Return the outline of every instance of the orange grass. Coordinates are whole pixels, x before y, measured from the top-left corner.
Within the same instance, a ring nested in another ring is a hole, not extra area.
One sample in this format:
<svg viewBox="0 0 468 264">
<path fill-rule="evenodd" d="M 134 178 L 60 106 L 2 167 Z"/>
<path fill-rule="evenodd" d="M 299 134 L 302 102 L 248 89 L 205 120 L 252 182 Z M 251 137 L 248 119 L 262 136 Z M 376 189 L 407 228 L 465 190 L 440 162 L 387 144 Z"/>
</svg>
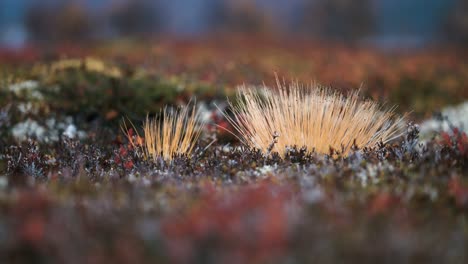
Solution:
<svg viewBox="0 0 468 264">
<path fill-rule="evenodd" d="M 367 100 L 360 100 L 358 91 L 353 92 L 347 97 L 337 92 L 314 85 L 307 87 L 300 85 L 296 82 L 289 85 L 282 84 L 277 80 L 277 90 L 267 89 L 266 87 L 259 89 L 249 89 L 244 86 L 238 89 L 238 102 L 236 106 L 230 103 L 234 114 L 233 118 L 226 116 L 228 120 L 237 132 L 241 141 L 248 146 L 259 149 L 265 153 L 276 150 L 282 157 L 287 146 L 306 147 L 310 151 L 314 150 L 319 153 L 329 153 L 331 148 L 344 154 L 348 153 L 355 143 L 358 148 L 375 146 L 378 142 L 387 142 L 401 135 L 404 123 L 404 117 L 395 117 L 394 108 L 383 110 L 377 103 Z"/>
<path fill-rule="evenodd" d="M 169 111 L 166 107 L 160 111 L 160 119 L 152 118 L 147 117 L 143 125 L 144 141 L 137 134 L 137 140 L 132 139 L 132 135 L 125 133 L 133 147 L 141 149 L 145 159 L 151 159 L 155 161 L 159 156 L 166 160 L 171 160 L 177 155 L 191 155 L 197 140 L 200 136 L 202 130 L 203 124 L 198 113 L 194 107 L 185 106 L 173 111 Z"/>
</svg>

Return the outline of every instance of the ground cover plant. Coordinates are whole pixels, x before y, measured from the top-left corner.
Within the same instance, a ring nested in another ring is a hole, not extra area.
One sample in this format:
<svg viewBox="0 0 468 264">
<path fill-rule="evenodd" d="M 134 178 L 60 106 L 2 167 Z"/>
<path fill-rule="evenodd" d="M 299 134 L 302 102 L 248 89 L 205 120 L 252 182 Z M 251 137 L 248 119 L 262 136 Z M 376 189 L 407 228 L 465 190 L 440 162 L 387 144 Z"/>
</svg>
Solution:
<svg viewBox="0 0 468 264">
<path fill-rule="evenodd" d="M 467 100 L 467 59 L 459 52 L 429 50 L 418 54 L 388 55 L 374 51 L 330 46 L 291 44 L 283 46 L 277 43 L 243 38 L 222 47 L 211 42 L 142 44 L 130 50 L 117 44 L 73 49 L 61 47 L 46 56 L 31 50 L 3 59 L 0 87 L 0 263 L 334 263 L 343 261 L 365 263 L 386 262 L 465 263 L 468 259 L 468 140 L 462 117 L 465 110 L 442 110 L 447 106 L 458 109 L 457 103 Z M 386 127 L 365 123 L 359 115 L 349 115 L 352 126 L 373 128 L 371 136 L 355 142 L 336 133 L 317 136 L 313 133 L 312 140 L 293 144 L 282 141 L 305 129 L 288 128 L 302 125 L 293 122 L 282 130 L 276 126 L 265 129 L 235 131 L 239 121 L 251 120 L 250 125 L 261 125 L 262 118 L 281 123 L 277 118 L 305 112 L 304 122 L 310 114 L 307 107 L 288 110 L 288 100 L 306 100 L 300 89 L 285 94 L 270 105 L 283 111 L 257 111 L 260 119 L 247 119 L 245 95 L 255 108 L 279 92 L 275 88 L 275 72 L 286 79 L 308 84 L 313 79 L 329 88 L 316 93 L 323 99 L 337 91 L 334 100 L 360 114 L 370 110 L 368 119 L 395 120 L 395 129 L 379 130 Z M 186 144 L 171 144 L 173 152 L 155 147 L 162 131 L 187 136 Z M 336 146 L 319 148 L 313 140 L 323 136 L 339 140 Z M 254 144 L 242 144 L 261 133 L 265 135 Z M 236 88 L 245 84 L 243 92 L 243 99 L 236 96 Z M 353 97 L 363 81 L 359 101 Z M 394 118 L 386 111 L 395 105 Z M 403 122 L 397 118 L 412 110 Z M 273 90 L 262 91 L 262 82 Z M 155 148 L 150 152 L 144 148 L 147 143 Z M 431 118 L 430 134 L 425 118 Z M 66 55 L 71 59 L 55 59 Z"/>
</svg>

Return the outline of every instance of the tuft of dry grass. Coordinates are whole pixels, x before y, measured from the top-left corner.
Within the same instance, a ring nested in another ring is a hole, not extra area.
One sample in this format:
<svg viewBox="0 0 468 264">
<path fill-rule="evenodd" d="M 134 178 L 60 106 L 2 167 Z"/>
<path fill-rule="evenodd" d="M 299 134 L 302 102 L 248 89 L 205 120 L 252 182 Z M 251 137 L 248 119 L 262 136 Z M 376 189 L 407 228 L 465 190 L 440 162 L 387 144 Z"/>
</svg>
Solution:
<svg viewBox="0 0 468 264">
<path fill-rule="evenodd" d="M 359 91 L 354 91 L 347 96 L 332 90 L 314 85 L 306 87 L 295 82 L 286 85 L 277 80 L 277 89 L 273 90 L 265 87 L 259 89 L 249 89 L 244 86 L 239 88 L 237 93 L 238 101 L 237 105 L 230 104 L 234 115 L 233 119 L 225 115 L 238 134 L 238 138 L 247 146 L 259 149 L 265 153 L 276 151 L 283 157 L 286 147 L 307 147 L 308 151 L 314 150 L 319 153 L 329 153 L 331 148 L 344 154 L 348 153 L 354 145 L 359 148 L 375 146 L 379 142 L 387 142 L 400 136 L 404 127 L 404 117 L 397 117 L 394 113 L 394 108 L 385 110 L 373 101 L 359 99 Z"/>
<path fill-rule="evenodd" d="M 184 106 L 174 110 L 170 110 L 166 107 L 160 111 L 159 118 L 151 118 L 147 117 L 143 125 L 144 139 L 138 135 L 134 136 L 126 132 L 127 137 L 133 147 L 141 149 L 145 159 L 157 160 L 160 156 L 165 160 L 171 160 L 177 155 L 191 155 L 197 141 L 201 134 L 203 126 L 199 113 L 195 110 L 195 106 Z"/>
</svg>

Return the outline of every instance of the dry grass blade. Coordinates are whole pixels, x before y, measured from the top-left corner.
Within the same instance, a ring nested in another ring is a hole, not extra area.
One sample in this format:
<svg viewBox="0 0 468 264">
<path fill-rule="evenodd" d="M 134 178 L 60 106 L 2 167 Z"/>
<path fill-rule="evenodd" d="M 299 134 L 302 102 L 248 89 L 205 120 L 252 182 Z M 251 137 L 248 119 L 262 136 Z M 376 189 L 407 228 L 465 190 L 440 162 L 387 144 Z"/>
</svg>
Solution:
<svg viewBox="0 0 468 264">
<path fill-rule="evenodd" d="M 147 117 L 143 125 L 144 139 L 139 141 L 139 143 L 132 139 L 132 135 L 126 134 L 129 141 L 133 146 L 142 150 L 143 156 L 147 159 L 151 159 L 155 160 L 161 157 L 165 160 L 171 160 L 177 155 L 191 155 L 197 141 L 201 134 L 203 124 L 198 113 L 194 107 L 185 106 L 173 111 L 169 111 L 166 107 L 160 112 L 160 117 L 151 119 Z M 138 134 L 135 138 L 140 138 Z"/>
<path fill-rule="evenodd" d="M 259 90 L 242 87 L 238 89 L 238 105 L 230 104 L 235 117 L 231 118 L 225 115 L 238 134 L 241 141 L 248 146 L 260 149 L 266 154 L 269 150 L 273 135 L 278 135 L 273 149 L 283 156 L 285 148 L 294 146 L 301 147 L 305 146 L 310 151 L 314 150 L 320 153 L 329 153 L 331 148 L 347 154 L 354 143 L 360 148 L 374 145 L 379 142 L 387 142 L 401 135 L 404 124 L 404 118 L 395 116 L 393 108 L 386 110 L 381 109 L 375 102 L 360 100 L 357 90 L 346 97 L 339 93 L 333 92 L 328 89 L 315 86 L 305 87 L 295 83 L 288 85 L 281 84 L 278 80 L 278 90 L 263 88 Z"/>
</svg>

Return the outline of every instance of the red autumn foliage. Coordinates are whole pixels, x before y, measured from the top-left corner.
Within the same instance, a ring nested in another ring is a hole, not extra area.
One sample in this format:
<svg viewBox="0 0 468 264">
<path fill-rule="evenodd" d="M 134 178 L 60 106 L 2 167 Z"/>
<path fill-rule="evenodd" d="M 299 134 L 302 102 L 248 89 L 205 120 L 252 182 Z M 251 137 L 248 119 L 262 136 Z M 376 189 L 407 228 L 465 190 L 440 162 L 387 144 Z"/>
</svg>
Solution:
<svg viewBox="0 0 468 264">
<path fill-rule="evenodd" d="M 369 211 L 370 215 L 375 215 L 385 213 L 389 212 L 388 211 L 399 203 L 399 198 L 395 197 L 388 193 L 378 193 L 374 198 L 370 200 Z"/>
<path fill-rule="evenodd" d="M 43 240 L 45 231 L 45 221 L 44 217 L 38 214 L 32 214 L 32 215 L 27 218 L 29 219 L 25 219 L 21 227 L 21 229 L 19 233 L 20 238 L 24 241 L 36 244 L 36 243 L 40 243 Z"/>
<path fill-rule="evenodd" d="M 119 150 L 119 155 L 125 157 L 126 157 L 128 153 L 127 149 L 125 149 L 122 145 Z"/>
<path fill-rule="evenodd" d="M 47 214 L 50 203 L 49 199 L 43 194 L 37 191 L 28 192 L 28 191 L 19 192 L 13 211 L 16 224 L 16 231 L 19 235 L 20 240 L 25 243 L 31 244 L 37 246 L 44 240 L 47 218 Z"/>
<path fill-rule="evenodd" d="M 36 61 L 40 58 L 40 52 L 34 48 L 30 47 L 24 47 L 26 48 L 18 49 L 10 49 L 0 48 L 0 61 L 2 61 L 2 63 L 9 64 L 31 63 L 32 63 Z"/>
<path fill-rule="evenodd" d="M 453 128 L 451 132 L 442 132 L 440 135 L 441 138 L 440 143 L 444 146 L 457 152 L 462 157 L 468 158 L 468 137 L 466 133 L 461 131 L 457 128 Z"/>
<path fill-rule="evenodd" d="M 162 228 L 164 234 L 167 238 L 170 255 L 175 262 L 185 262 L 195 257 L 193 253 L 197 251 L 197 246 L 212 242 L 215 247 L 230 249 L 222 252 L 230 252 L 236 256 L 224 256 L 227 261 L 239 261 L 245 263 L 264 261 L 282 252 L 288 244 L 288 217 L 285 206 L 287 202 L 291 197 L 291 192 L 285 187 L 279 187 L 268 184 L 263 184 L 253 188 L 247 188 L 227 194 L 222 194 L 209 187 L 205 187 L 199 201 L 187 211 L 179 215 L 168 217 L 163 221 Z"/>
<path fill-rule="evenodd" d="M 129 160 L 124 163 L 124 168 L 128 170 L 132 169 L 134 165 L 133 162 L 134 161 Z"/>
<path fill-rule="evenodd" d="M 129 151 L 129 147 L 126 147 L 122 145 L 119 149 L 114 155 L 113 162 L 123 167 L 124 169 L 129 170 L 133 168 L 134 166 L 132 155 L 130 155 Z"/>
<path fill-rule="evenodd" d="M 442 132 L 441 135 L 442 140 L 441 140 L 442 142 L 441 143 L 445 145 L 451 145 L 452 143 L 451 144 L 451 139 L 450 135 L 446 132 Z"/>
<path fill-rule="evenodd" d="M 127 139 L 128 140 L 127 149 L 132 150 L 133 150 L 135 146 L 143 146 L 144 140 L 144 138 L 139 136 L 134 130 L 133 128 L 129 128 L 125 133 L 125 136 Z"/>
<path fill-rule="evenodd" d="M 456 142 L 458 151 L 464 156 L 468 155 L 468 137 L 466 133 L 464 132 L 460 133 L 459 131 L 457 134 L 456 132 L 457 137 Z"/>
<path fill-rule="evenodd" d="M 449 193 L 455 200 L 457 206 L 463 208 L 468 208 L 468 185 L 464 185 L 458 177 L 455 177 L 451 178 L 448 184 L 448 187 Z"/>
</svg>

